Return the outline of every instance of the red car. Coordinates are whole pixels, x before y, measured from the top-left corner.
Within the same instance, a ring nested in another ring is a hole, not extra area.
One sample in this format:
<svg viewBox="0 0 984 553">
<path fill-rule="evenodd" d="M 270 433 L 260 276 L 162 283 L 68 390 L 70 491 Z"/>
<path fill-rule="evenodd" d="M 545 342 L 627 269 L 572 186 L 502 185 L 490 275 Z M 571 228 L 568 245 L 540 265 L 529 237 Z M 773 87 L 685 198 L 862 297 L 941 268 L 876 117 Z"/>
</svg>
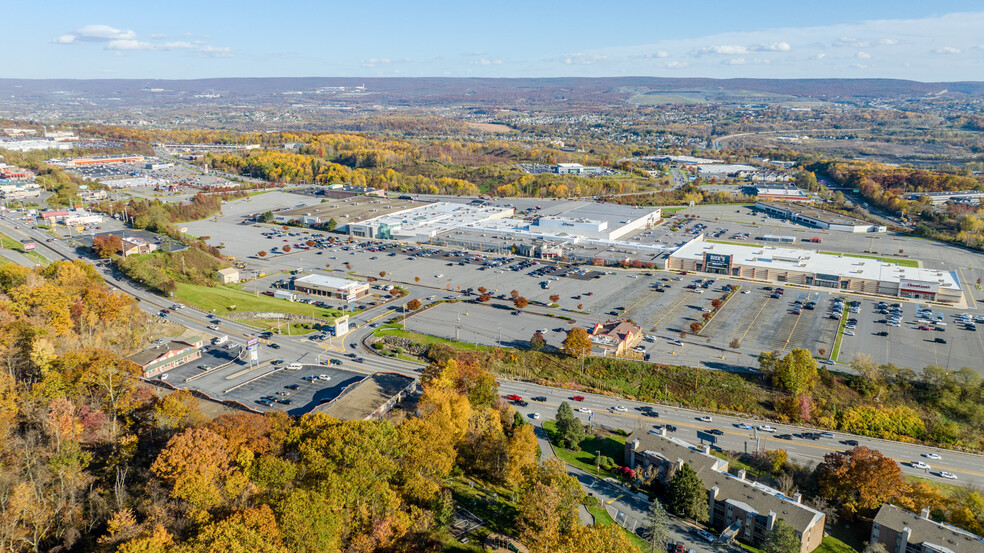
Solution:
<svg viewBox="0 0 984 553">
<path fill-rule="evenodd" d="M 520 401 L 522 398 L 519 396 L 514 394 L 510 394 L 510 395 L 505 396 L 506 399 L 512 401 Z"/>
<path fill-rule="evenodd" d="M 585 397 L 583 396 L 574 396 L 571 398 L 575 401 L 584 401 Z"/>
<path fill-rule="evenodd" d="M 922 330 L 927 331 L 931 329 L 927 326 L 923 325 L 918 327 L 918 330 Z"/>
</svg>

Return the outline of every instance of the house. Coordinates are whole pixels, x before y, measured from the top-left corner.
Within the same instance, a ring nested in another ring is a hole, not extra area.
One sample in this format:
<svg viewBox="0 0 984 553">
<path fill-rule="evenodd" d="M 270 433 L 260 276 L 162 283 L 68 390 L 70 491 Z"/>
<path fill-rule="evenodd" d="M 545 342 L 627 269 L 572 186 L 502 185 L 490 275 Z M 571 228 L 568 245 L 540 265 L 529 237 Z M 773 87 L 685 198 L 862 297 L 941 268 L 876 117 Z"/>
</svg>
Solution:
<svg viewBox="0 0 984 553">
<path fill-rule="evenodd" d="M 923 509 L 919 515 L 889 504 L 883 504 L 874 518 L 869 544 L 882 543 L 890 553 L 979 553 L 984 550 L 984 538 L 944 523 L 934 521 L 929 518 L 929 509 Z"/>
<path fill-rule="evenodd" d="M 809 553 L 820 546 L 824 532 L 825 514 L 801 503 L 801 497 L 798 493 L 789 498 L 774 488 L 746 479 L 745 470 L 738 470 L 736 475 L 730 475 L 728 462 L 710 454 L 710 446 L 697 447 L 677 438 L 666 436 L 665 429 L 655 430 L 638 429 L 626 438 L 624 463 L 638 472 L 644 470 L 653 471 L 660 482 L 668 484 L 677 470 L 686 463 L 696 472 L 708 496 L 708 524 L 720 532 L 720 540 L 725 542 L 735 539 L 753 545 L 759 545 L 774 527 L 777 520 L 782 519 L 794 529 L 800 539 L 801 546 L 800 553 Z"/>
<path fill-rule="evenodd" d="M 186 339 L 173 340 L 131 355 L 128 359 L 141 367 L 143 378 L 149 378 L 162 374 L 175 367 L 185 364 L 201 357 L 201 349 L 204 344 L 203 339 L 198 336 Z"/>
<path fill-rule="evenodd" d="M 226 284 L 238 282 L 240 278 L 238 270 L 229 266 L 228 268 L 225 268 L 217 270 L 218 277 L 219 277 L 223 284 Z"/>
<path fill-rule="evenodd" d="M 603 323 L 596 323 L 590 334 L 593 343 L 605 350 L 606 355 L 610 352 L 617 356 L 624 354 L 626 350 L 638 345 L 642 338 L 641 328 L 628 320 L 616 320 Z"/>
<path fill-rule="evenodd" d="M 124 257 L 129 255 L 150 253 L 158 249 L 157 245 L 137 237 L 121 238 L 122 250 Z"/>
</svg>

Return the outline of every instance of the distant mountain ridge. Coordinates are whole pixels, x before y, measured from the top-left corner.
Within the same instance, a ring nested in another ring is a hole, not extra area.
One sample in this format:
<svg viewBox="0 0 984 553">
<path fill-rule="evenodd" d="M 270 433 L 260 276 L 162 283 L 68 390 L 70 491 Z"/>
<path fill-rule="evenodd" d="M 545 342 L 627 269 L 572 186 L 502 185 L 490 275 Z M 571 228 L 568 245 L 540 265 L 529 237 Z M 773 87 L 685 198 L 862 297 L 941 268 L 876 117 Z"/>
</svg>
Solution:
<svg viewBox="0 0 984 553">
<path fill-rule="evenodd" d="M 227 99 L 284 96 L 285 100 L 299 96 L 285 93 L 298 92 L 307 99 L 319 89 L 345 86 L 348 92 L 358 86 L 365 86 L 364 96 L 373 95 L 373 101 L 407 101 L 423 104 L 452 101 L 481 102 L 522 98 L 533 100 L 611 101 L 617 98 L 626 98 L 643 90 L 658 91 L 684 91 L 698 89 L 746 91 L 822 99 L 919 97 L 934 94 L 984 96 L 984 82 L 923 82 L 894 79 L 733 79 L 638 77 L 578 78 L 571 77 L 549 78 L 379 78 L 294 77 L 288 78 L 223 78 L 180 80 L 158 79 L 0 79 L 0 95 L 13 100 L 66 97 L 115 98 L 138 101 L 142 98 L 158 103 L 202 95 L 217 94 Z M 336 98 L 338 91 L 322 91 Z M 359 94 L 349 94 L 349 102 Z"/>
</svg>

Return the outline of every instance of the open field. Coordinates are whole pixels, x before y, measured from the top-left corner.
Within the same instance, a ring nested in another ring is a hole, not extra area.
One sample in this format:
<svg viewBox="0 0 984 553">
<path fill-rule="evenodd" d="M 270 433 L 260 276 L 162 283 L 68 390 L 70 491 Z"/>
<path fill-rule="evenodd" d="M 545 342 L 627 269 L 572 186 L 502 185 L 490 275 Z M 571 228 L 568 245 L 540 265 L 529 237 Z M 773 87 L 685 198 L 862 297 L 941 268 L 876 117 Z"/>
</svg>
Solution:
<svg viewBox="0 0 984 553">
<path fill-rule="evenodd" d="M 196 307 L 205 311 L 223 315 L 233 312 L 247 312 L 260 311 L 289 313 L 324 318 L 324 323 L 328 323 L 341 314 L 338 310 L 320 308 L 310 305 L 253 293 L 242 289 L 237 285 L 230 285 L 210 287 L 181 283 L 177 283 L 177 289 L 173 297 L 175 301 Z"/>
</svg>

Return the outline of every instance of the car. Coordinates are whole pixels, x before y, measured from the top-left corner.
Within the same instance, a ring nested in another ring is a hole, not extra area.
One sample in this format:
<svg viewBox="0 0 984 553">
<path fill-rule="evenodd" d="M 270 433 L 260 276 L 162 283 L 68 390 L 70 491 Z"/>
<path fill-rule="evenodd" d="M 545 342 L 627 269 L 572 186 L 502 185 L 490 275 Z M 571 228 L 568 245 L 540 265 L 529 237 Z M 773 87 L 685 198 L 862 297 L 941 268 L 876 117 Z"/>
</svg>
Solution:
<svg viewBox="0 0 984 553">
<path fill-rule="evenodd" d="M 678 340 L 675 340 L 670 343 L 675 346 L 682 346 L 684 345 L 682 341 Z"/>
<path fill-rule="evenodd" d="M 747 289 L 742 291 L 742 294 L 749 294 L 751 291 Z"/>
<path fill-rule="evenodd" d="M 769 425 L 759 425 L 757 430 L 764 432 L 775 433 L 776 431 L 777 430 L 773 427 Z"/>
<path fill-rule="evenodd" d="M 281 345 L 275 343 L 271 343 L 267 346 L 273 349 L 280 349 Z"/>
<path fill-rule="evenodd" d="M 692 290 L 693 293 L 702 294 L 703 294 L 704 290 L 699 288 Z"/>
<path fill-rule="evenodd" d="M 285 361 L 282 359 L 278 359 L 271 361 L 271 365 L 277 366 L 280 365 L 284 364 Z"/>
<path fill-rule="evenodd" d="M 837 364 L 832 360 L 828 359 L 823 359 L 825 360 L 819 360 L 820 365 L 821 364 L 828 365 L 833 365 Z"/>
<path fill-rule="evenodd" d="M 736 426 L 740 429 L 744 429 L 749 430 L 753 428 L 753 425 L 752 425 L 748 423 L 741 423 Z"/>
<path fill-rule="evenodd" d="M 835 437 L 834 433 L 827 431 L 823 432 L 822 431 L 819 435 L 820 437 L 833 439 Z"/>
<path fill-rule="evenodd" d="M 624 406 L 622 405 L 612 406 L 612 410 L 616 412 L 626 412 L 629 410 Z"/>
<path fill-rule="evenodd" d="M 888 332 L 886 331 L 880 331 L 874 334 L 877 336 L 888 336 Z"/>
<path fill-rule="evenodd" d="M 935 343 L 946 344 L 948 343 L 946 339 L 945 338 L 937 337 L 934 340 Z"/>
<path fill-rule="evenodd" d="M 855 332 L 852 330 L 847 330 L 843 332 L 843 335 L 848 336 L 855 336 Z"/>
<path fill-rule="evenodd" d="M 331 379 L 330 375 L 324 374 L 319 374 L 317 377 L 318 380 L 325 381 L 330 381 Z"/>
<path fill-rule="evenodd" d="M 698 529 L 695 534 L 709 543 L 713 543 L 715 541 L 715 537 L 707 531 Z"/>
<path fill-rule="evenodd" d="M 208 325 L 208 329 L 216 331 L 219 330 L 219 326 L 215 324 L 211 324 L 213 325 Z"/>
<path fill-rule="evenodd" d="M 789 434 L 777 434 L 774 438 L 786 440 L 791 440 L 793 439 L 793 435 Z"/>
<path fill-rule="evenodd" d="M 276 400 L 276 403 L 284 405 L 291 405 L 293 400 L 286 398 L 281 398 Z"/>
<path fill-rule="evenodd" d="M 927 471 L 931 469 L 931 466 L 924 462 L 920 461 L 915 461 L 911 463 L 911 467 Z"/>
<path fill-rule="evenodd" d="M 713 435 L 717 436 L 721 436 L 724 434 L 722 430 L 716 429 L 707 429 L 706 432 Z"/>
<path fill-rule="evenodd" d="M 295 384 L 285 385 L 285 389 L 292 390 L 297 390 L 301 387 L 299 385 Z"/>
<path fill-rule="evenodd" d="M 577 407 L 577 412 L 587 414 L 592 414 L 592 410 L 590 408 L 584 407 L 579 407 L 578 409 Z"/>
<path fill-rule="evenodd" d="M 921 325 L 917 327 L 918 330 L 927 331 L 931 328 L 925 325 Z"/>
<path fill-rule="evenodd" d="M 957 476 L 954 474 L 950 472 L 946 471 L 940 471 L 940 476 L 947 479 L 956 480 Z"/>
<path fill-rule="evenodd" d="M 166 381 L 168 377 L 168 373 L 164 373 L 159 376 L 159 380 L 164 381 Z"/>
<path fill-rule="evenodd" d="M 643 415 L 648 417 L 657 418 L 659 417 L 659 413 L 656 411 L 649 410 L 651 411 L 647 411 L 643 412 Z"/>
<path fill-rule="evenodd" d="M 541 418 L 541 414 L 539 412 L 535 412 L 530 415 L 530 416 L 532 419 L 537 420 Z"/>
<path fill-rule="evenodd" d="M 585 397 L 583 396 L 577 395 L 572 397 L 572 400 L 580 402 L 585 400 Z"/>
<path fill-rule="evenodd" d="M 546 402 L 547 398 L 544 396 L 536 396 L 529 398 L 533 401 L 542 402 Z"/>
<path fill-rule="evenodd" d="M 857 440 L 849 439 L 848 440 L 844 440 L 842 443 L 850 446 L 855 447 L 859 445 L 859 443 Z"/>
<path fill-rule="evenodd" d="M 522 399 L 521 396 L 514 394 L 510 394 L 505 396 L 505 399 L 515 402 L 515 401 L 519 401 Z"/>
<path fill-rule="evenodd" d="M 696 419 L 702 422 L 713 422 L 712 417 L 707 415 L 703 416 L 701 416 Z"/>
</svg>

